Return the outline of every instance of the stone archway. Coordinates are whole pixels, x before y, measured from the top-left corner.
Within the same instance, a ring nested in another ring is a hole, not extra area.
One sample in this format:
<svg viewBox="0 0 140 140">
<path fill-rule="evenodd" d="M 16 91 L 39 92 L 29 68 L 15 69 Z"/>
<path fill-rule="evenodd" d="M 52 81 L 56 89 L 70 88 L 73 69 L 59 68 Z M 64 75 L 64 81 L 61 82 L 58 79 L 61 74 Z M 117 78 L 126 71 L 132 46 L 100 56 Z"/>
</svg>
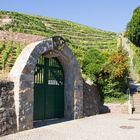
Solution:
<svg viewBox="0 0 140 140">
<path fill-rule="evenodd" d="M 61 64 L 64 70 L 65 80 L 64 92 L 65 104 L 64 114 L 65 118 L 70 119 L 75 119 L 79 118 L 83 116 L 83 81 L 81 75 L 79 66 L 76 59 L 73 54 L 72 52 L 67 46 L 63 38 L 61 37 L 54 37 L 48 39 L 33 43 L 27 46 L 22 52 L 16 61 L 10 73 L 9 77 L 13 82 L 14 80 L 14 94 L 15 104 L 17 119 L 17 131 L 20 131 L 33 128 L 33 104 L 34 90 L 33 92 L 34 86 L 34 70 L 38 57 L 43 54 L 44 56 L 49 57 L 57 57 Z"/>
</svg>

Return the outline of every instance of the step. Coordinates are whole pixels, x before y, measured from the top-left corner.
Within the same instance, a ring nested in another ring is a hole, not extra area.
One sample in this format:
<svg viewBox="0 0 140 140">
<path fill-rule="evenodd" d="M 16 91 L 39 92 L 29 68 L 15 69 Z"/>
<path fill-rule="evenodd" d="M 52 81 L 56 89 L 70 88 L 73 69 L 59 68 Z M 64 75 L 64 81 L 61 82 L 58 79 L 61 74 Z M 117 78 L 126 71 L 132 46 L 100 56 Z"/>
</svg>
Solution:
<svg viewBox="0 0 140 140">
<path fill-rule="evenodd" d="M 140 100 L 133 100 L 133 102 L 140 102 Z"/>
<path fill-rule="evenodd" d="M 138 105 L 140 105 L 140 102 L 133 102 L 133 104 Z"/>
<path fill-rule="evenodd" d="M 6 68 L 10 68 L 10 69 L 14 66 L 12 65 L 8 66 L 10 65 L 6 66 Z"/>
<path fill-rule="evenodd" d="M 137 94 L 133 94 L 133 97 L 140 97 L 140 93 L 135 93 Z"/>
<path fill-rule="evenodd" d="M 138 108 L 134 107 L 134 111 L 140 111 L 140 108 Z"/>
<path fill-rule="evenodd" d="M 140 106 L 134 106 L 135 109 L 140 110 Z"/>
<path fill-rule="evenodd" d="M 9 55 L 10 60 L 11 59 L 15 59 L 16 57 L 16 55 L 12 54 L 11 56 Z"/>
<path fill-rule="evenodd" d="M 134 105 L 140 105 L 140 102 L 133 102 Z"/>
<path fill-rule="evenodd" d="M 140 101 L 137 101 L 133 100 L 134 105 L 135 104 L 139 104 L 140 102 Z"/>
<path fill-rule="evenodd" d="M 6 66 L 7 65 L 13 65 L 13 63 L 11 62 L 7 62 Z"/>
<path fill-rule="evenodd" d="M 140 101 L 140 99 L 138 98 L 133 99 L 135 98 L 132 99 L 135 100 L 136 102 L 136 100 Z"/>
<path fill-rule="evenodd" d="M 14 56 L 9 56 L 8 59 L 8 61 L 16 59 L 16 57 Z"/>
<path fill-rule="evenodd" d="M 140 96 L 133 96 L 133 98 L 140 98 Z"/>
<path fill-rule="evenodd" d="M 133 114 L 140 114 L 140 112 L 138 112 L 134 111 Z"/>
<path fill-rule="evenodd" d="M 134 112 L 140 112 L 140 110 L 135 109 Z"/>
<path fill-rule="evenodd" d="M 138 92 L 137 94 L 133 94 L 133 97 L 140 97 L 140 94 Z"/>
<path fill-rule="evenodd" d="M 134 107 L 140 108 L 140 104 L 135 104 Z"/>
<path fill-rule="evenodd" d="M 15 58 L 13 59 L 9 59 L 8 62 L 16 60 Z"/>
<path fill-rule="evenodd" d="M 13 64 L 12 65 L 16 62 L 14 61 L 11 61 L 7 62 L 7 65 L 11 64 L 9 65 Z"/>
<path fill-rule="evenodd" d="M 133 102 L 140 102 L 140 100 L 133 100 Z"/>
<path fill-rule="evenodd" d="M 133 99 L 140 99 L 139 95 L 138 97 L 133 97 Z"/>
<path fill-rule="evenodd" d="M 133 98 L 137 98 L 140 99 L 140 96 L 133 96 Z"/>
<path fill-rule="evenodd" d="M 135 98 L 132 99 L 135 101 L 140 101 L 140 99 L 138 98 L 133 99 Z"/>
<path fill-rule="evenodd" d="M 140 96 L 133 96 L 133 98 L 140 98 Z"/>
<path fill-rule="evenodd" d="M 134 111 L 140 111 L 140 109 L 139 108 L 135 108 L 134 106 Z"/>
<path fill-rule="evenodd" d="M 139 94 L 137 91 L 132 94 L 135 95 Z M 139 83 L 139 85 L 140 85 L 140 84 Z M 138 87 L 138 86 L 137 85 L 137 87 Z"/>
<path fill-rule="evenodd" d="M 140 110 L 134 109 L 134 112 L 140 112 Z"/>
<path fill-rule="evenodd" d="M 133 99 L 133 101 L 140 101 L 140 99 Z"/>
<path fill-rule="evenodd" d="M 17 58 L 15 56 L 11 56 L 11 58 L 9 55 L 8 60 L 12 60 Z"/>
<path fill-rule="evenodd" d="M 140 106 L 140 103 L 133 103 L 135 107 L 136 106 Z"/>
<path fill-rule="evenodd" d="M 13 57 L 12 55 L 9 55 L 10 60 L 11 59 L 15 59 L 16 57 L 13 53 Z"/>
</svg>

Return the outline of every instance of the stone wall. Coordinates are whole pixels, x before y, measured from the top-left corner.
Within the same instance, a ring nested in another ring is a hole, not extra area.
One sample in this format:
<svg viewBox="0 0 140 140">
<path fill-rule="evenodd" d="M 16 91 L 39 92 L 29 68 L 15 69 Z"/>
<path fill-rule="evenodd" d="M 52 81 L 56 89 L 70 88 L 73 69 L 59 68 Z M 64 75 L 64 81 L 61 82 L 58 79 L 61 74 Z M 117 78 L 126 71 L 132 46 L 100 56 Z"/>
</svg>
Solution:
<svg viewBox="0 0 140 140">
<path fill-rule="evenodd" d="M 85 116 L 89 116 L 99 114 L 101 111 L 103 104 L 101 101 L 101 97 L 100 96 L 99 91 L 96 85 L 87 81 L 84 81 L 83 84 L 83 115 Z"/>
<path fill-rule="evenodd" d="M 0 136 L 8 134 L 13 133 L 16 131 L 16 116 L 15 112 L 14 99 L 14 92 L 13 90 L 14 86 L 13 82 L 8 81 L 4 80 L 6 81 L 0 81 Z"/>
<path fill-rule="evenodd" d="M 47 38 L 42 36 L 29 34 L 15 32 L 9 31 L 0 31 L 0 41 L 5 40 L 14 40 L 15 42 L 19 42 L 25 44 L 23 45 L 27 44 L 31 44 L 30 43 L 38 41 Z"/>
<path fill-rule="evenodd" d="M 65 80 L 64 87 L 64 100 L 65 98 L 64 105 L 65 105 L 64 112 L 64 117 L 67 119 L 77 119 L 82 117 L 83 115 L 83 82 L 80 70 L 78 63 L 71 50 L 70 50 L 62 37 L 54 37 L 45 40 L 33 43 L 24 48 L 23 50 L 16 61 L 11 71 L 10 70 L 9 78 L 13 81 L 14 81 L 15 88 L 14 86 L 15 97 L 14 95 L 15 103 L 15 107 L 17 118 L 17 131 L 21 131 L 34 128 L 33 127 L 33 112 L 34 106 L 33 108 L 34 102 L 34 71 L 38 58 L 43 54 L 44 57 L 57 57 L 61 64 L 63 68 L 65 77 L 64 82 Z"/>
</svg>

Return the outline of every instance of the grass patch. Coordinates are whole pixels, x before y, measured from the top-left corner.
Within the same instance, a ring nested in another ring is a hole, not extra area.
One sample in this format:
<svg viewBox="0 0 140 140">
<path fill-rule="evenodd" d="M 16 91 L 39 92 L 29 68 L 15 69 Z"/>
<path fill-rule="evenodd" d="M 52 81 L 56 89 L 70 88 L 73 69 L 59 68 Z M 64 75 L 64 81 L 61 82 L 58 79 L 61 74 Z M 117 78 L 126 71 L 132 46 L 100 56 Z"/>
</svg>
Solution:
<svg viewBox="0 0 140 140">
<path fill-rule="evenodd" d="M 122 104 L 128 101 L 128 95 L 124 95 L 119 98 L 111 97 L 105 97 L 104 102 L 107 103 L 122 103 Z"/>
</svg>

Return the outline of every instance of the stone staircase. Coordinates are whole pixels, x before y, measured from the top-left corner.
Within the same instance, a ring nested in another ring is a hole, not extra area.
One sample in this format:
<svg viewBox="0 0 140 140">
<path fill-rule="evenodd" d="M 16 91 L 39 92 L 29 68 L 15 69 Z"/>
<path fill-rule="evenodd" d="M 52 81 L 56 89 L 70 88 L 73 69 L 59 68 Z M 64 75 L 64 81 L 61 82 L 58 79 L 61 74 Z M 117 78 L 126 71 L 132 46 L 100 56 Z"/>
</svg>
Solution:
<svg viewBox="0 0 140 140">
<path fill-rule="evenodd" d="M 140 93 L 136 92 L 135 92 L 132 97 L 133 99 L 133 114 L 140 114 Z"/>
</svg>

